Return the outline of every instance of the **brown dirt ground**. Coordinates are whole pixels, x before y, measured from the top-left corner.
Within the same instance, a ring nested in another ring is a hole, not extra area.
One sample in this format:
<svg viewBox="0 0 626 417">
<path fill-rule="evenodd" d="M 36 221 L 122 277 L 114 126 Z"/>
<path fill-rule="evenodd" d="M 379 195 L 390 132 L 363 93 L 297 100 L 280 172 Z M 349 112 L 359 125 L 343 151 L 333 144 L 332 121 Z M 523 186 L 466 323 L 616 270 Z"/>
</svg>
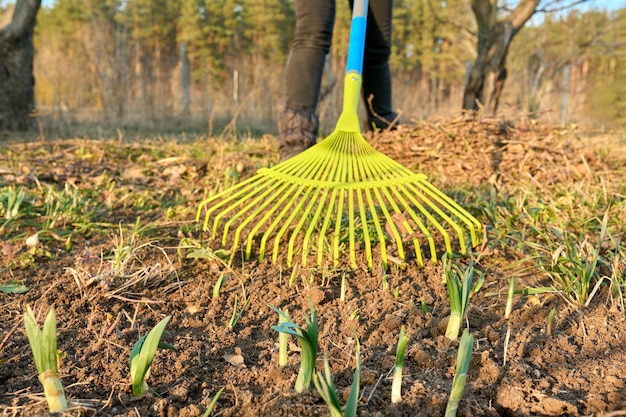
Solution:
<svg viewBox="0 0 626 417">
<path fill-rule="evenodd" d="M 301 395 L 292 391 L 298 368 L 297 345 L 293 343 L 287 367 L 279 368 L 275 315 L 267 305 L 288 308 L 292 317 L 300 324 L 310 298 L 316 306 L 320 323 L 320 351 L 328 353 L 336 385 L 345 398 L 350 387 L 354 364 L 354 329 L 361 342 L 362 370 L 359 416 L 443 416 L 454 373 L 458 343 L 444 338 L 448 299 L 439 265 L 420 268 L 411 263 L 405 271 L 390 271 L 388 291 L 381 288 L 381 275 L 361 269 L 354 271 L 309 269 L 296 271 L 294 285 L 288 285 L 292 270 L 255 261 L 229 269 L 219 262 L 176 258 L 177 230 L 176 224 L 167 231 L 172 238 L 144 247 L 129 270 L 142 272 L 133 286 L 123 289 L 118 277 L 108 275 L 99 255 L 111 250 L 111 239 L 79 237 L 68 255 L 62 243 L 46 242 L 47 248 L 57 259 L 39 258 L 36 269 L 10 268 L 9 275 L 31 288 L 23 295 L 0 294 L 0 411 L 5 415 L 39 415 L 46 410 L 21 318 L 28 303 L 41 313 L 54 305 L 58 319 L 59 349 L 64 352 L 61 369 L 66 392 L 75 406 L 67 415 L 200 416 L 220 387 L 226 387 L 213 415 L 226 416 L 327 416 L 327 407 L 314 389 Z M 600 294 L 582 311 L 571 308 L 558 296 L 543 296 L 531 303 L 527 297 L 517 296 L 509 324 L 503 317 L 509 276 L 507 254 L 489 253 L 484 289 L 472 300 L 467 321 L 476 341 L 465 392 L 459 411 L 459 416 L 572 416 L 595 415 L 626 409 L 626 321 L 624 313 L 607 301 L 607 293 Z M 515 127 L 496 120 L 461 117 L 430 122 L 371 138 L 376 147 L 410 167 L 429 172 L 441 187 L 470 180 L 472 184 L 498 184 L 529 176 L 539 182 L 576 180 L 588 174 L 610 169 L 595 151 L 576 141 L 563 141 L 558 130 L 524 123 Z M 153 169 L 154 177 L 123 179 L 129 161 L 111 161 L 105 156 L 94 162 L 51 164 L 50 159 L 32 159 L 28 175 L 4 173 L 4 181 L 62 183 L 70 179 L 80 186 L 92 186 L 103 170 L 119 173 L 119 181 L 140 182 L 142 187 L 194 187 L 186 204 L 197 205 L 205 161 L 185 161 L 183 171 L 143 162 L 144 171 Z M 128 355 L 135 341 L 166 315 L 172 314 L 167 341 L 176 346 L 176 351 L 159 351 L 154 361 L 149 382 L 156 393 L 133 399 L 128 381 Z M 391 377 L 398 334 L 404 324 L 410 337 L 405 363 L 402 404 L 390 404 Z M 227 329 L 235 296 L 242 297 L 242 284 L 252 297 L 245 313 L 233 330 Z M 50 144 L 60 161 L 79 141 L 62 141 Z M 222 274 L 230 274 L 217 301 L 210 298 L 214 282 Z M 546 335 L 546 318 L 552 307 L 558 310 L 554 335 Z M 538 284 L 538 277 L 529 273 L 517 276 L 519 286 Z M 244 366 L 233 366 L 224 359 L 225 355 L 242 355 Z M 512 332 L 504 365 L 504 345 L 508 324 Z M 345 302 L 339 299 L 342 274 L 347 282 Z M 126 216 L 121 208 L 110 222 L 114 223 Z M 242 163 L 254 167 L 253 157 L 245 156 Z M 30 145 L 12 145 L 16 153 Z M 425 315 L 420 304 L 423 299 L 429 309 Z M 26 250 L 16 246 L 12 253 Z"/>
</svg>

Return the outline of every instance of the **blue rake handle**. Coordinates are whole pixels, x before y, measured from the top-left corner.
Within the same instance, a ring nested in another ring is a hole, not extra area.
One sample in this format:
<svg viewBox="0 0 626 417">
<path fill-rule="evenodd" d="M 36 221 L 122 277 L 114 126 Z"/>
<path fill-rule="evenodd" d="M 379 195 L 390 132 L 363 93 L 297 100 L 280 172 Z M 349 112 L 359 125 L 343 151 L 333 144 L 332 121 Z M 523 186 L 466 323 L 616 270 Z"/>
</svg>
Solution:
<svg viewBox="0 0 626 417">
<path fill-rule="evenodd" d="M 365 38 L 367 21 L 368 5 L 368 0 L 355 0 L 353 6 L 353 10 L 349 44 L 348 52 L 346 73 L 355 72 L 360 75 L 362 72 L 365 44 Z"/>
<path fill-rule="evenodd" d="M 348 132 L 360 132 L 360 126 L 357 112 L 361 86 L 361 76 L 363 65 L 367 19 L 368 7 L 368 0 L 355 0 L 353 6 L 353 10 L 349 44 L 347 61 L 346 74 L 344 81 L 344 89 L 343 110 L 336 126 L 336 130 Z"/>
</svg>

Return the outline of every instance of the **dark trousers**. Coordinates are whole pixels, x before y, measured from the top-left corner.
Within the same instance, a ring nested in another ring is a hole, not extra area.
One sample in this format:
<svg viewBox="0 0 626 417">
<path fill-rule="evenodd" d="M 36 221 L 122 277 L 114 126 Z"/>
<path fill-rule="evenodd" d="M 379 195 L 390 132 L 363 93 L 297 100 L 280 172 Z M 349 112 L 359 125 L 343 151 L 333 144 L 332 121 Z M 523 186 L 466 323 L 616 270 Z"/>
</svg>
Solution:
<svg viewBox="0 0 626 417">
<path fill-rule="evenodd" d="M 294 40 L 289 55 L 285 71 L 286 107 L 289 109 L 315 112 L 318 101 L 325 58 L 331 46 L 335 16 L 335 0 L 295 0 L 296 22 L 297 20 Z M 366 100 L 373 94 L 372 108 L 376 114 L 390 121 L 395 117 L 392 107 L 391 75 L 389 65 L 391 46 L 392 0 L 370 0 L 362 78 L 362 93 Z M 373 118 L 372 111 L 368 108 L 368 115 Z M 354 0 L 350 0 L 351 7 Z"/>
</svg>

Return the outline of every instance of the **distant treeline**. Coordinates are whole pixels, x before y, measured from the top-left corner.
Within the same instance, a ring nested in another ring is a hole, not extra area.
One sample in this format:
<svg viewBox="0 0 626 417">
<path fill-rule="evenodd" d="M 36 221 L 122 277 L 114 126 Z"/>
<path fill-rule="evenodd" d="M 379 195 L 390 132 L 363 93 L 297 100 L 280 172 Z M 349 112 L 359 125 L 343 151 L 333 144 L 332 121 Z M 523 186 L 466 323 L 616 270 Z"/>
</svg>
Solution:
<svg viewBox="0 0 626 417">
<path fill-rule="evenodd" d="M 103 120 L 115 123 L 162 123 L 181 118 L 205 120 L 239 120 L 251 125 L 271 127 L 282 105 L 282 72 L 295 24 L 293 0 L 57 0 L 52 8 L 43 7 L 39 12 L 35 41 L 36 99 L 40 112 L 60 120 L 85 119 Z M 499 111 L 548 118 L 555 122 L 583 122 L 599 125 L 626 125 L 626 9 L 611 12 L 566 10 L 556 15 L 539 15 L 515 37 L 507 64 L 508 75 Z M 392 62 L 395 84 L 395 104 L 408 120 L 460 110 L 467 68 L 474 59 L 476 46 L 475 23 L 468 0 L 440 2 L 428 0 L 395 0 L 394 5 L 394 36 Z M 338 0 L 334 42 L 326 70 L 320 111 L 326 127 L 333 124 L 340 110 L 342 77 L 349 32 L 350 16 L 347 1 Z"/>
</svg>

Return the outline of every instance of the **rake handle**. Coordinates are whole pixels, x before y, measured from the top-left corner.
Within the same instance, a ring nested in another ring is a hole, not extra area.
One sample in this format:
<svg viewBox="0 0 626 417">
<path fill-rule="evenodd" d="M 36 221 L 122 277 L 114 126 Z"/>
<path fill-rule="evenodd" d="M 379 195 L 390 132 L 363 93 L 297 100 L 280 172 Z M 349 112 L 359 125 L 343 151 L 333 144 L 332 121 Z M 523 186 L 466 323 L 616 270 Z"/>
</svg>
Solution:
<svg viewBox="0 0 626 417">
<path fill-rule="evenodd" d="M 362 72 L 365 44 L 365 39 L 367 20 L 368 0 L 355 0 L 353 4 L 353 9 L 351 26 L 348 53 L 346 73 L 356 72 L 360 75 Z"/>
<path fill-rule="evenodd" d="M 368 5 L 368 0 L 354 0 L 347 61 L 346 74 L 344 80 L 344 89 L 343 108 L 342 113 L 336 126 L 336 130 L 348 132 L 360 133 L 360 126 L 357 113 L 361 86 L 361 76 L 363 65 Z"/>
</svg>

